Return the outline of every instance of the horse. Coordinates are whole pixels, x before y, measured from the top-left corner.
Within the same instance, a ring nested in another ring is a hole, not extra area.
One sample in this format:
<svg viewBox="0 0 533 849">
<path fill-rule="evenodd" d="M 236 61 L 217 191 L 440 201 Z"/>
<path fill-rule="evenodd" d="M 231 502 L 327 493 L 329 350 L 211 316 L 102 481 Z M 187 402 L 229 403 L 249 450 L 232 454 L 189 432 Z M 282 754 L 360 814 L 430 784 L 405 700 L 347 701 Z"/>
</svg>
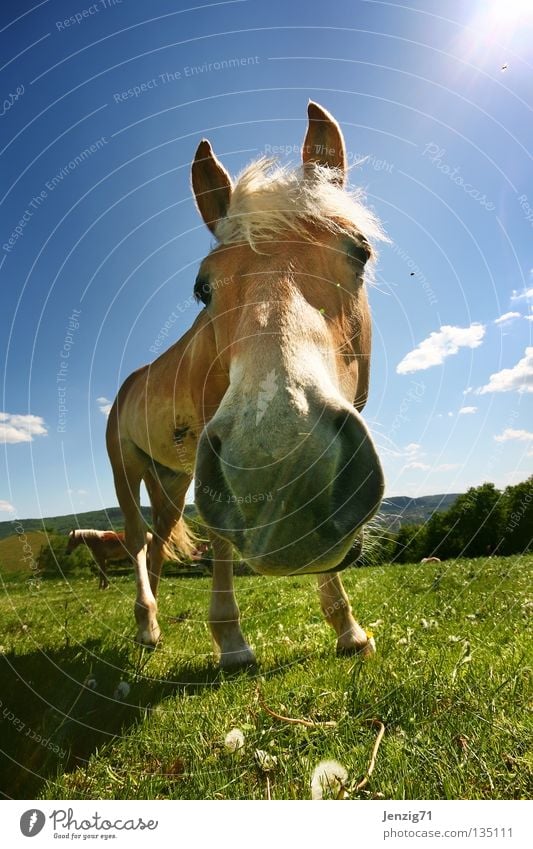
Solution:
<svg viewBox="0 0 533 849">
<path fill-rule="evenodd" d="M 360 193 L 347 190 L 347 155 L 341 127 L 325 108 L 310 101 L 300 167 L 284 167 L 265 157 L 251 162 L 234 182 L 205 139 L 199 142 L 191 167 L 192 188 L 198 211 L 217 243 L 200 264 L 193 291 L 201 309 L 193 324 L 176 343 L 151 363 L 132 373 L 121 386 L 108 417 L 106 438 L 117 497 L 125 519 L 126 548 L 133 554 L 137 590 L 134 610 L 139 644 L 153 649 L 160 638 L 156 601 L 162 562 L 172 547 L 188 558 L 195 544 L 182 516 L 186 493 L 194 476 L 196 506 L 206 526 L 213 550 L 213 572 L 209 624 L 220 667 L 255 665 L 255 655 L 242 634 L 233 584 L 233 550 L 259 574 L 280 576 L 317 573 L 321 609 L 337 636 L 337 653 L 372 655 L 375 642 L 356 621 L 339 574 L 358 555 L 362 528 L 378 510 L 383 495 L 384 477 L 377 451 L 361 414 L 368 396 L 371 343 L 371 321 L 364 279 L 375 257 L 375 241 L 385 237 L 378 219 L 364 203 Z M 145 483 L 152 507 L 154 537 L 151 544 L 149 565 L 140 509 L 140 481 Z"/>
<path fill-rule="evenodd" d="M 72 529 L 69 534 L 66 553 L 69 554 L 80 545 L 87 545 L 97 565 L 99 574 L 99 589 L 104 590 L 109 587 L 108 572 L 108 563 L 131 559 L 126 547 L 125 536 L 124 532 L 114 532 L 91 529 Z M 146 541 L 149 546 L 152 540 L 152 533 L 146 532 Z"/>
</svg>

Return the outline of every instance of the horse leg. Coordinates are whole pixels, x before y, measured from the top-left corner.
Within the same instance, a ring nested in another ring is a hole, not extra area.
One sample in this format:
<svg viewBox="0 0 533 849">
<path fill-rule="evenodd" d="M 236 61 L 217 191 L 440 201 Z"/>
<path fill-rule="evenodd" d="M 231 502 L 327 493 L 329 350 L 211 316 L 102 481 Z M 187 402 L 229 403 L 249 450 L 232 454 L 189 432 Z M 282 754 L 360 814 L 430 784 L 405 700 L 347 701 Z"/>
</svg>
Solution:
<svg viewBox="0 0 533 849">
<path fill-rule="evenodd" d="M 161 574 L 163 560 L 173 556 L 176 550 L 177 555 L 188 556 L 192 553 L 193 546 L 192 537 L 188 532 L 183 517 L 183 509 L 187 490 L 192 476 L 159 466 L 156 468 L 148 468 L 143 476 L 152 503 L 153 535 L 149 548 L 148 571 L 151 589 L 156 598 Z"/>
<path fill-rule="evenodd" d="M 115 487 L 118 501 L 124 516 L 125 524 L 125 540 L 126 548 L 134 563 L 136 579 L 136 598 L 134 610 L 137 627 L 137 640 L 140 644 L 150 648 L 154 648 L 160 638 L 160 630 L 157 620 L 157 606 L 148 575 L 147 562 L 146 528 L 142 517 L 140 505 L 140 484 L 147 465 L 145 456 L 130 442 L 120 441 L 116 449 L 110 455 L 113 468 Z"/>
<path fill-rule="evenodd" d="M 212 592 L 209 613 L 209 624 L 214 642 L 220 655 L 220 667 L 225 668 L 244 666 L 255 664 L 255 657 L 253 651 L 247 643 L 241 631 L 239 620 L 239 610 L 234 593 L 233 580 L 233 548 L 231 544 L 223 540 L 210 531 L 209 535 L 212 543 L 214 556 L 212 586 Z"/>
<path fill-rule="evenodd" d="M 99 589 L 104 590 L 108 588 L 109 582 L 107 578 L 106 569 L 106 560 L 104 554 L 95 553 L 95 558 L 98 569 L 99 581 Z"/>
<path fill-rule="evenodd" d="M 337 655 L 359 653 L 363 657 L 368 657 L 375 653 L 375 644 L 373 638 L 369 637 L 353 617 L 349 599 L 344 589 L 339 573 L 331 574 L 318 574 L 318 583 L 321 607 L 327 622 L 332 626 L 337 635 Z"/>
<path fill-rule="evenodd" d="M 108 561 L 104 558 L 103 566 L 101 572 L 101 589 L 104 590 L 108 589 L 110 584 L 108 578 Z"/>
</svg>

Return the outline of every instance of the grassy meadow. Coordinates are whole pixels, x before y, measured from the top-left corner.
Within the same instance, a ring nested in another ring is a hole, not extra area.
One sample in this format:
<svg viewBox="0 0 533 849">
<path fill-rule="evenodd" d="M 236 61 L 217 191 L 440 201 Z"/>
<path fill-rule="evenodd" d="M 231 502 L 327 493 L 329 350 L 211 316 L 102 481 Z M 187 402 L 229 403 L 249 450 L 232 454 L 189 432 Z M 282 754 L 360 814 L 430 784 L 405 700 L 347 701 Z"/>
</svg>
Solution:
<svg viewBox="0 0 533 849">
<path fill-rule="evenodd" d="M 372 661 L 335 657 L 335 637 L 322 618 L 313 577 L 275 579 L 245 576 L 235 580 L 244 631 L 256 651 L 258 668 L 234 674 L 219 672 L 213 659 L 206 617 L 210 580 L 169 578 L 160 587 L 160 619 L 165 640 L 154 653 L 143 652 L 133 642 L 134 576 L 115 577 L 108 592 L 99 592 L 94 576 L 78 576 L 68 583 L 50 579 L 31 586 L 17 574 L 2 570 L 0 658 L 0 791 L 11 798 L 309 799 L 313 767 L 323 758 L 335 758 L 347 768 L 350 797 L 400 799 L 520 799 L 531 794 L 531 677 L 531 641 L 526 627 L 532 612 L 531 578 L 532 556 L 452 561 L 440 564 L 388 566 L 351 570 L 343 575 L 357 618 L 375 634 L 378 654 Z M 384 723 L 385 731 L 371 779 L 361 791 L 353 789 L 366 772 L 377 732 L 372 718 Z M 243 731 L 245 746 L 234 753 L 224 748 L 224 737 L 234 726 Z M 283 722 L 267 713 L 258 698 L 258 687 L 265 703 L 276 713 L 317 723 L 309 727 Z M 258 760 L 257 749 L 272 755 L 266 771 Z"/>
</svg>

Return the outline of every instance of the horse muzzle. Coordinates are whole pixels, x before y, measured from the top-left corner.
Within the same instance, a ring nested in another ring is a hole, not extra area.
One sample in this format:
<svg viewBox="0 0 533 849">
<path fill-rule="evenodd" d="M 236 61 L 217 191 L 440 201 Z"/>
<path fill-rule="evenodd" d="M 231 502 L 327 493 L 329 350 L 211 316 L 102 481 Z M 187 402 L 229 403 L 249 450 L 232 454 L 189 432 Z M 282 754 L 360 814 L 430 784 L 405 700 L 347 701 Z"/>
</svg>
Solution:
<svg viewBox="0 0 533 849">
<path fill-rule="evenodd" d="M 361 417 L 351 408 L 337 408 L 322 410 L 313 438 L 291 448 L 282 459 L 254 468 L 253 433 L 244 451 L 232 441 L 232 430 L 228 423 L 215 417 L 204 431 L 199 442 L 195 475 L 196 503 L 200 514 L 213 531 L 233 544 L 243 558 L 257 573 L 279 575 L 341 571 L 357 558 L 352 549 L 361 529 L 377 510 L 381 502 L 384 486 L 383 472 L 371 437 Z"/>
</svg>

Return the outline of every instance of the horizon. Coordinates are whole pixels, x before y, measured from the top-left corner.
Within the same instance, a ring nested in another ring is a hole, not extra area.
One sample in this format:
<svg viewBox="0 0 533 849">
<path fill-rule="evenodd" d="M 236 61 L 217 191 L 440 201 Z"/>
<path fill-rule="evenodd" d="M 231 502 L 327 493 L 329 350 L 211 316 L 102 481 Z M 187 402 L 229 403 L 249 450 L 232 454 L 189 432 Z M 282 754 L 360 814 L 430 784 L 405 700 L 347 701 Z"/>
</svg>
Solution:
<svg viewBox="0 0 533 849">
<path fill-rule="evenodd" d="M 296 8 L 275 0 L 267 8 L 257 0 L 231 0 L 178 9 L 172 0 L 156 0 L 149 9 L 120 1 L 79 5 L 7 1 L 0 12 L 0 33 L 8 60 L 2 69 L 4 126 L 0 274 L 3 308 L 0 318 L 0 342 L 4 363 L 0 426 L 0 521 L 58 516 L 106 509 L 117 504 L 104 436 L 107 415 L 118 388 L 131 372 L 164 351 L 188 329 L 200 309 L 191 296 L 196 272 L 213 241 L 196 210 L 190 188 L 190 165 L 199 139 L 206 136 L 232 177 L 260 155 L 276 154 L 281 164 L 297 163 L 305 129 L 307 100 L 316 100 L 337 118 L 346 139 L 351 185 L 364 189 L 368 204 L 382 222 L 391 242 L 382 245 L 369 295 L 373 318 L 373 350 L 369 401 L 363 413 L 385 468 L 388 498 L 459 494 L 490 480 L 499 489 L 526 480 L 533 470 L 533 198 L 529 124 L 532 106 L 533 10 L 517 0 L 451 0 L 443 16 L 437 0 L 406 5 L 378 0 L 341 1 L 333 8 L 307 3 L 305 26 Z"/>
<path fill-rule="evenodd" d="M 47 519 L 53 519 L 62 518 L 71 515 L 84 515 L 85 513 L 106 512 L 113 510 L 118 510 L 122 512 L 119 504 L 93 508 L 89 507 L 72 513 L 63 513 L 45 516 L 37 516 L 13 517 L 6 519 L 0 519 L 0 525 L 11 523 L 21 523 L 27 521 L 44 521 Z M 466 492 L 438 493 L 432 493 L 418 496 L 400 495 L 395 495 L 385 496 L 376 515 L 379 515 L 382 506 L 388 501 L 404 499 L 411 501 L 416 501 L 424 499 L 446 499 L 452 497 L 457 498 L 467 493 Z M 196 507 L 194 501 L 187 501 L 184 507 Z M 151 509 L 149 504 L 142 504 L 140 508 Z M 526 481 L 521 481 L 518 483 L 523 483 Z M 483 483 L 492 483 L 487 481 Z"/>
</svg>

